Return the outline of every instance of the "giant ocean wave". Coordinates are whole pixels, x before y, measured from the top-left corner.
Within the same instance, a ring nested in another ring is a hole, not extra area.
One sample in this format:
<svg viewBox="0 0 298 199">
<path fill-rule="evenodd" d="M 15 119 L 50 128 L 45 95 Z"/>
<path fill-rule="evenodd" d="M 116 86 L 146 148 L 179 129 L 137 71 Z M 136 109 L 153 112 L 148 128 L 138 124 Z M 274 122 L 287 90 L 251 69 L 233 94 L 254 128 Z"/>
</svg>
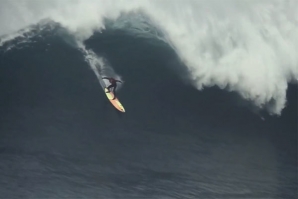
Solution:
<svg viewBox="0 0 298 199">
<path fill-rule="evenodd" d="M 297 14 L 296 1 L 261 0 L 190 1 L 102 0 L 56 0 L 50 1 L 10 0 L 0 2 L 0 174 L 0 195 L 5 198 L 207 198 L 264 198 L 285 199 L 296 198 L 297 182 Z M 103 75 L 121 79 L 124 83 L 119 85 L 117 94 L 125 109 L 125 114 L 116 111 L 107 99 L 101 87 Z"/>
<path fill-rule="evenodd" d="M 1 45 L 18 36 L 30 38 L 30 25 L 41 23 L 42 20 L 47 20 L 39 27 L 50 26 L 45 24 L 58 24 L 72 37 L 75 43 L 84 48 L 84 44 L 95 32 L 107 30 L 122 30 L 128 34 L 153 40 L 169 45 L 175 52 L 187 71 L 187 79 L 196 88 L 200 90 L 206 87 L 215 86 L 231 91 L 237 92 L 243 99 L 253 102 L 256 107 L 267 109 L 269 113 L 279 115 L 286 105 L 286 93 L 289 83 L 297 83 L 298 75 L 298 33 L 298 16 L 296 11 L 298 7 L 295 1 L 270 0 L 256 1 L 235 1 L 231 0 L 223 2 L 213 1 L 111 1 L 92 0 L 86 1 L 81 0 L 75 1 L 70 0 L 64 1 L 21 1 L 14 0 L 1 3 L 1 17 L 0 22 L 2 38 L 0 43 Z M 14 33 L 23 27 L 21 34 Z M 41 30 L 35 29 L 36 34 Z"/>
</svg>

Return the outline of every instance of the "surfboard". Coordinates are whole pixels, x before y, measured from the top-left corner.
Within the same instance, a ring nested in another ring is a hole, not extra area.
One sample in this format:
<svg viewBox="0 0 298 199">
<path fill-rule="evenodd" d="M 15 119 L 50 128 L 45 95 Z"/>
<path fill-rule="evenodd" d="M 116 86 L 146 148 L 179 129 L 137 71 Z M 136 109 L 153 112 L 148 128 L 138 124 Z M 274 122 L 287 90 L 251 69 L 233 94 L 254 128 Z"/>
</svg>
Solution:
<svg viewBox="0 0 298 199">
<path fill-rule="evenodd" d="M 125 110 L 123 106 L 120 102 L 118 98 L 117 97 L 114 99 L 113 99 L 114 97 L 114 93 L 112 91 L 108 93 L 107 94 L 108 89 L 106 87 L 104 90 L 107 97 L 111 103 L 115 108 L 121 112 L 125 112 Z"/>
</svg>

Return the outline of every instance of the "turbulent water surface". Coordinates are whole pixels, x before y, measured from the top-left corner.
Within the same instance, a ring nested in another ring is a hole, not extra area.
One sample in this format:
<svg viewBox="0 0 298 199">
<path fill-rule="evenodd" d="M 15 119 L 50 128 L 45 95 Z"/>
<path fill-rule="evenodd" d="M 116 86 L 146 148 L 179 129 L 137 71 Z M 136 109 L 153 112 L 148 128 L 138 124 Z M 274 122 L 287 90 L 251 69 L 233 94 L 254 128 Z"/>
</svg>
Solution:
<svg viewBox="0 0 298 199">
<path fill-rule="evenodd" d="M 223 1 L 150 1 L 142 0 L 132 1 L 69 0 L 59 1 L 12 0 L 0 2 L 0 89 L 1 93 L 0 108 L 0 195 L 4 198 L 26 198 L 30 199 L 53 198 L 159 198 L 164 199 L 177 198 L 242 198 L 293 199 L 297 197 L 297 143 L 298 17 L 297 13 L 298 5 L 296 1 L 263 0 Z M 101 80 L 101 76 L 112 76 L 123 81 L 116 91 L 126 110 L 125 114 L 118 112 L 107 99 L 102 88 L 107 83 Z"/>
</svg>

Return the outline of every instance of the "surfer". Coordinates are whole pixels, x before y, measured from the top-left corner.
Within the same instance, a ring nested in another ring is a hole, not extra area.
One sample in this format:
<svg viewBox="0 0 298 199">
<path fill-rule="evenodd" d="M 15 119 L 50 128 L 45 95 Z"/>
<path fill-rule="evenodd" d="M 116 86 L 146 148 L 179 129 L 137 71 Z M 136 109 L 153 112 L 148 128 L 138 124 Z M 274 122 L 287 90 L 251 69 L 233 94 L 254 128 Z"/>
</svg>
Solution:
<svg viewBox="0 0 298 199">
<path fill-rule="evenodd" d="M 110 81 L 108 82 L 112 83 L 107 87 L 108 91 L 105 93 L 109 93 L 111 88 L 113 88 L 114 98 L 113 99 L 117 98 L 116 97 L 115 91 L 116 91 L 117 84 L 115 83 L 119 82 L 122 83 L 122 81 L 114 79 L 115 78 L 109 77 L 104 77 L 101 79 L 106 79 Z"/>
</svg>

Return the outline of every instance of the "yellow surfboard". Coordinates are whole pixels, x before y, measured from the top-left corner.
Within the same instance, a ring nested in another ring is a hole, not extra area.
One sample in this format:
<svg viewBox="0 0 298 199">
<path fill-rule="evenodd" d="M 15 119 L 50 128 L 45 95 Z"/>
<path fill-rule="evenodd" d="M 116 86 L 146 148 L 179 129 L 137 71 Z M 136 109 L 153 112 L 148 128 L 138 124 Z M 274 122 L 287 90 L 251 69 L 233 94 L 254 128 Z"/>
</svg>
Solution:
<svg viewBox="0 0 298 199">
<path fill-rule="evenodd" d="M 107 97 L 115 108 L 120 111 L 123 112 L 125 112 L 125 110 L 123 106 L 118 99 L 118 98 L 113 99 L 114 97 L 114 93 L 112 92 L 108 92 L 108 90 L 109 89 L 105 88 L 105 93 Z"/>
</svg>

